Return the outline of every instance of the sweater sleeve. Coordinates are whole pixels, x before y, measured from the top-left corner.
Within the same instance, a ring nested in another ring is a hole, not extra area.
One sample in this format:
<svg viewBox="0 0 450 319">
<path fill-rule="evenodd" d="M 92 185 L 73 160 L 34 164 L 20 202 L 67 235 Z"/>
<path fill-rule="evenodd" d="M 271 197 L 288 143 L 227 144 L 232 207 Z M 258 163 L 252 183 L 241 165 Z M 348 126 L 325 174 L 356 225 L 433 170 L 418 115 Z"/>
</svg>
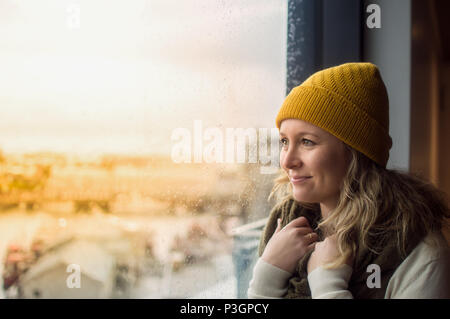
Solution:
<svg viewBox="0 0 450 319">
<path fill-rule="evenodd" d="M 253 270 L 253 276 L 249 284 L 249 288 L 247 294 L 249 299 L 278 299 L 283 297 L 288 288 L 288 281 L 292 274 L 269 263 L 260 258 L 257 261 Z"/>
<path fill-rule="evenodd" d="M 270 264 L 259 258 L 253 270 L 253 276 L 250 282 L 247 294 L 249 299 L 276 298 L 282 298 L 288 290 L 288 281 L 292 274 L 288 272 Z M 325 269 L 321 267 L 317 268 L 307 276 L 313 299 L 329 299 L 338 298 L 353 299 L 352 294 L 347 290 L 348 282 L 352 273 L 352 268 L 346 264 L 336 269 Z"/>
<path fill-rule="evenodd" d="M 352 273 L 352 268 L 347 265 L 343 265 L 334 269 L 326 269 L 322 267 L 319 267 L 313 270 L 308 276 L 308 282 L 310 287 L 312 299 L 353 299 L 351 292 L 347 289 L 349 280 Z"/>
</svg>

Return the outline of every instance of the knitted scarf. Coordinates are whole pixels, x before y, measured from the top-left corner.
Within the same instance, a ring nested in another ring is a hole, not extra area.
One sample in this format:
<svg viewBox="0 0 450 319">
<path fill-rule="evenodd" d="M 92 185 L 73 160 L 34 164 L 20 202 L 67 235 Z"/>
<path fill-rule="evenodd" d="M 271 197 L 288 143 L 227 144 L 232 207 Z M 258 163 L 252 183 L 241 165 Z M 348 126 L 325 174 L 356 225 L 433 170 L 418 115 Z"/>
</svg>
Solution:
<svg viewBox="0 0 450 319">
<path fill-rule="evenodd" d="M 357 249 L 352 275 L 349 281 L 348 289 L 352 294 L 355 299 L 379 299 L 384 297 L 388 283 L 395 270 L 424 237 L 425 234 L 410 234 L 408 242 L 405 256 L 402 256 L 397 247 L 395 234 L 382 239 L 385 243 L 384 247 L 381 252 L 377 254 L 367 249 Z M 272 210 L 260 240 L 259 249 L 259 256 L 261 256 L 267 243 L 272 236 L 277 226 L 277 219 L 282 217 L 282 228 L 294 219 L 303 216 L 307 218 L 312 229 L 316 228 L 321 219 L 320 212 L 301 206 L 291 197 L 272 208 Z M 283 297 L 289 299 L 307 299 L 312 297 L 307 278 L 307 264 L 312 250 L 301 258 L 293 275 L 289 280 L 287 293 Z M 371 273 L 367 271 L 367 266 L 371 264 L 376 264 L 380 266 L 381 276 L 381 288 L 369 288 L 367 285 L 367 278 Z M 321 230 L 317 231 L 320 241 L 324 240 Z"/>
</svg>

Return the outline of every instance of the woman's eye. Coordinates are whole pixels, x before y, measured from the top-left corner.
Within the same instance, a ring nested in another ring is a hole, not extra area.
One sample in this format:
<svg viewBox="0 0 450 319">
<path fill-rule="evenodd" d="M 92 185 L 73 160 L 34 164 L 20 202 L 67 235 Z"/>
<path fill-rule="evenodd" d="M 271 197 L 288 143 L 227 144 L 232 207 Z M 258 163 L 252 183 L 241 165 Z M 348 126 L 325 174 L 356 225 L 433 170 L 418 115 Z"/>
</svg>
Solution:
<svg viewBox="0 0 450 319">
<path fill-rule="evenodd" d="M 304 139 L 301 140 L 301 144 L 305 145 L 306 146 L 312 146 L 316 144 L 312 141 L 304 138 Z M 281 138 L 279 142 L 282 147 L 287 146 L 288 142 L 289 141 L 285 138 Z"/>
<path fill-rule="evenodd" d="M 313 141 L 306 139 L 302 139 L 302 143 L 307 146 L 311 146 L 315 144 Z"/>
</svg>

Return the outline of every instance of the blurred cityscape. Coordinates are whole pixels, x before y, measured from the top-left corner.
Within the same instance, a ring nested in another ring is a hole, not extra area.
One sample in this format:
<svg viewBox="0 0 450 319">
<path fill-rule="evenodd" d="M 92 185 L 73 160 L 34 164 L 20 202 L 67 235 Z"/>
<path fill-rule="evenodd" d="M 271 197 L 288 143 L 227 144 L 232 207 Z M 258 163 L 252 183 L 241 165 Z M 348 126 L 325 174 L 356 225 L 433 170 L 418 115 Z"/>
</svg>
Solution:
<svg viewBox="0 0 450 319">
<path fill-rule="evenodd" d="M 261 210 L 259 216 L 250 216 L 259 195 L 267 193 L 267 176 L 259 174 L 259 166 L 252 164 L 175 164 L 169 157 L 159 156 L 144 157 L 104 156 L 89 159 L 61 154 L 40 152 L 29 154 L 0 154 L 0 243 L 2 295 L 7 298 L 186 298 L 202 296 L 220 282 L 225 283 L 221 295 L 209 295 L 215 298 L 236 298 L 236 279 L 232 256 L 233 243 L 232 229 L 262 217 L 268 212 Z M 69 279 L 74 264 L 81 269 L 80 288 L 70 288 Z"/>
</svg>

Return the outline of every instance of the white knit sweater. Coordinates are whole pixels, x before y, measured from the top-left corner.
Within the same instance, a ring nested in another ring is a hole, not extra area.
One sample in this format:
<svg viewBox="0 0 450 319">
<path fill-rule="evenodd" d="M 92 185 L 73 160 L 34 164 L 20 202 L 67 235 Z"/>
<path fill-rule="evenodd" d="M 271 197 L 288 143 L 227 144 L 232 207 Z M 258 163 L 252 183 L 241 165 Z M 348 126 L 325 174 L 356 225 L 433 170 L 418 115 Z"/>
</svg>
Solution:
<svg viewBox="0 0 450 319">
<path fill-rule="evenodd" d="M 385 298 L 424 299 L 450 298 L 450 251 L 446 241 L 440 232 L 427 236 L 398 267 L 390 279 L 386 289 Z M 254 268 L 248 291 L 248 298 L 281 298 L 286 293 L 288 286 L 288 281 L 292 274 L 268 263 L 259 257 Z M 339 268 L 327 270 L 321 267 L 315 269 L 308 276 L 308 281 L 313 299 L 340 298 L 354 298 L 347 288 L 352 272 L 352 268 L 346 264 Z M 436 247 L 431 245 L 429 241 L 435 239 L 440 244 Z"/>
</svg>

